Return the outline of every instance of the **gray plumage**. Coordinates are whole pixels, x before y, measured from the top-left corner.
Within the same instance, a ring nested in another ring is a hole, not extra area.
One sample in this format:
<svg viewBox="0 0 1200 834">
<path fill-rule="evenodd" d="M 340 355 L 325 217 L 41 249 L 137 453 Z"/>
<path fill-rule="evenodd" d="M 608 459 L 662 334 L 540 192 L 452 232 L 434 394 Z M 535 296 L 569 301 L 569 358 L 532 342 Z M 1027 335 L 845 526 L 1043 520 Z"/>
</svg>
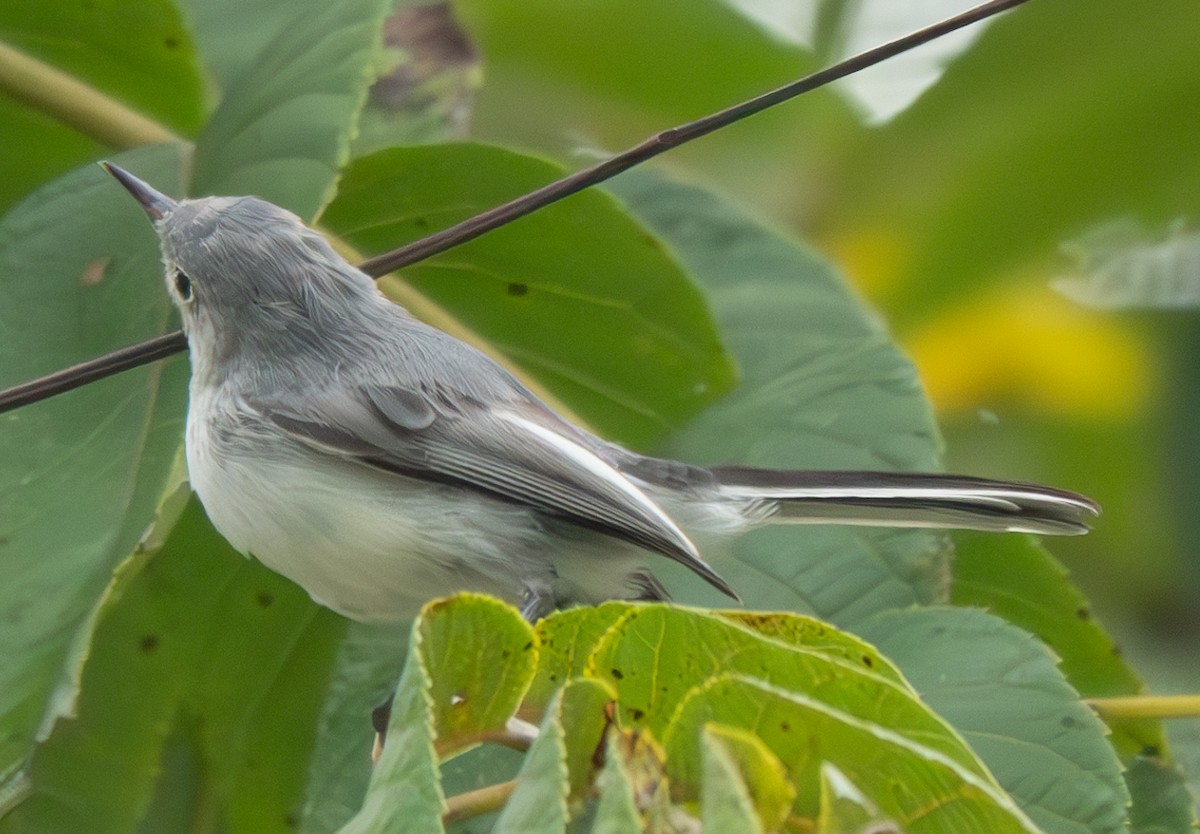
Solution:
<svg viewBox="0 0 1200 834">
<path fill-rule="evenodd" d="M 236 547 L 300 584 L 318 601 L 359 621 L 409 618 L 427 599 L 458 590 L 481 590 L 518 602 L 531 619 L 569 601 L 594 602 L 611 598 L 666 598 L 649 567 L 656 554 L 681 562 L 728 595 L 737 596 L 700 555 L 691 537 L 727 537 L 767 522 L 830 523 L 1081 533 L 1098 508 L 1080 495 L 1038 486 L 932 474 L 773 471 L 733 467 L 709 469 L 641 456 L 589 434 L 559 417 L 508 372 L 467 344 L 421 322 L 380 294 L 370 278 L 346 262 L 292 214 L 256 198 L 209 198 L 176 203 L 116 166 L 107 167 L 147 210 L 161 239 L 168 289 L 182 313 L 192 364 L 186 448 L 191 482 L 216 528 Z"/>
</svg>

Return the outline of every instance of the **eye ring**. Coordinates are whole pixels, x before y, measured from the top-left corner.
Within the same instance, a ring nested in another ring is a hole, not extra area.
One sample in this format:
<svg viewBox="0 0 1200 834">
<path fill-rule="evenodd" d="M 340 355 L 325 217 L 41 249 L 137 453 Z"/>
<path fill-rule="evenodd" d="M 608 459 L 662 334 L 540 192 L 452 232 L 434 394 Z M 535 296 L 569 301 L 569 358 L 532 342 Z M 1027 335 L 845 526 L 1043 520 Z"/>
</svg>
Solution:
<svg viewBox="0 0 1200 834">
<path fill-rule="evenodd" d="M 193 292 L 191 279 L 184 273 L 180 270 L 176 270 L 174 276 L 174 287 L 180 299 L 185 302 L 191 301 L 193 297 Z"/>
</svg>

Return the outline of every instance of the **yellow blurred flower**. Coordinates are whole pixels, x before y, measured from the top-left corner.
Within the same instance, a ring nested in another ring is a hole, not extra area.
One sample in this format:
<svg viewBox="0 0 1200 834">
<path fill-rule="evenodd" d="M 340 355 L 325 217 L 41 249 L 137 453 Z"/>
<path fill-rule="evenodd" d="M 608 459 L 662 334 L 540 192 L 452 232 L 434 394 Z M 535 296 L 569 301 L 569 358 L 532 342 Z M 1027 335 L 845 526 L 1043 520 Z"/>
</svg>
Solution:
<svg viewBox="0 0 1200 834">
<path fill-rule="evenodd" d="M 942 411 L 961 411 L 985 408 L 1001 399 L 1041 412 L 1074 419 L 1127 420 L 1143 410 L 1155 391 L 1157 379 L 1151 355 L 1131 326 L 1112 314 L 1082 308 L 1043 284 L 1005 285 L 966 299 L 929 320 L 901 339 L 916 364 L 935 408 Z"/>
</svg>

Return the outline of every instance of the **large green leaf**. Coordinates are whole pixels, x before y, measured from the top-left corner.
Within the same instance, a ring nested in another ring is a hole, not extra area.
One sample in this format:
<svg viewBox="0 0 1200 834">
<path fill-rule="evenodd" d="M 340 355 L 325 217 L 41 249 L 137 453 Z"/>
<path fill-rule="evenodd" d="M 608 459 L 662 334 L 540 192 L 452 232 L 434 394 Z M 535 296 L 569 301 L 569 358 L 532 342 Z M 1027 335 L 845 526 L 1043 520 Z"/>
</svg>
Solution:
<svg viewBox="0 0 1200 834">
<path fill-rule="evenodd" d="M 418 623 L 423 664 L 430 678 L 429 697 L 435 730 L 443 755 L 463 744 L 475 744 L 483 734 L 501 731 L 515 712 L 533 677 L 537 661 L 537 651 L 533 630 L 512 607 L 490 597 L 476 594 L 462 594 L 426 604 Z"/>
<path fill-rule="evenodd" d="M 192 44 L 170 0 L 63 0 L 51 4 L 35 0 L 6 0 L 0 6 L 0 51 L 8 46 L 95 90 L 90 105 L 107 96 L 187 137 L 199 127 L 203 113 L 203 96 Z M 9 159 L 0 182 L 0 210 L 35 186 L 103 154 L 119 149 L 104 128 L 84 131 L 60 122 L 54 114 L 61 100 L 43 85 L 16 98 L 4 95 L 5 85 L 0 81 L 0 143 Z"/>
<path fill-rule="evenodd" d="M 779 468 L 935 469 L 941 443 L 914 371 L 875 318 L 864 308 L 829 266 L 794 241 L 774 232 L 711 192 L 645 175 L 621 178 L 617 190 L 635 212 L 672 246 L 704 287 L 743 376 L 738 389 L 664 442 L 663 453 L 697 463 L 736 462 Z M 940 599 L 945 591 L 947 544 L 944 537 L 927 531 L 814 528 L 760 530 L 736 542 L 737 562 L 717 566 L 751 607 L 811 611 L 841 625 L 853 624 L 874 611 Z M 687 587 L 689 596 L 717 605 L 718 598 L 670 567 L 673 588 Z"/>
<path fill-rule="evenodd" d="M 338 171 L 348 157 L 353 128 L 380 59 L 381 26 L 392 0 L 348 0 L 323 6 L 290 22 L 241 75 L 237 86 L 227 89 L 220 105 L 198 137 L 192 191 L 197 194 L 256 194 L 311 220 L 333 194 Z"/>
<path fill-rule="evenodd" d="M 314 749 L 308 765 L 308 785 L 298 827 L 300 834 L 324 834 L 338 829 L 360 809 L 372 771 L 371 761 L 365 753 L 371 749 L 373 730 L 368 719 L 373 709 L 393 698 L 404 662 L 408 631 L 402 627 L 366 625 L 350 623 L 331 668 L 331 680 L 317 724 Z"/>
<path fill-rule="evenodd" d="M 1155 757 L 1135 757 L 1129 765 L 1125 776 L 1133 801 L 1129 815 L 1130 829 L 1135 834 L 1192 834 L 1196 829 L 1196 799 L 1181 776 L 1178 768 Z"/>
<path fill-rule="evenodd" d="M 421 648 L 421 619 L 414 623 L 410 645 L 411 651 L 393 701 L 388 736 L 389 741 L 371 774 L 370 783 L 361 808 L 349 822 L 339 829 L 340 834 L 381 834 L 386 831 L 408 834 L 434 834 L 443 830 L 442 819 L 445 803 L 442 795 L 434 745 L 435 737 L 433 706 L 430 694 L 432 684 Z"/>
<path fill-rule="evenodd" d="M 0 570 L 0 608 L 6 626 L 0 630 L 0 775 L 7 778 L 55 716 L 71 707 L 74 654 L 86 648 L 89 615 L 117 563 L 133 551 L 153 515 L 180 446 L 186 393 L 186 362 L 177 360 L 134 371 L 0 417 Z M 174 315 L 163 289 L 157 244 L 141 209 L 96 166 L 89 166 L 33 193 L 0 220 L 0 385 L 14 384 L 163 331 Z M 160 146 L 122 155 L 118 161 L 145 173 L 168 192 L 179 190 L 183 151 L 175 146 Z"/>
<path fill-rule="evenodd" d="M 750 649 L 749 656 L 738 657 L 737 663 L 766 663 L 770 654 L 786 647 L 820 658 L 818 662 L 853 667 L 854 673 L 865 672 L 891 683 L 905 684 L 894 666 L 865 641 L 812 618 L 780 612 L 718 611 L 716 620 L 695 624 L 695 612 L 671 614 L 648 610 L 636 602 L 612 601 L 593 607 L 577 607 L 555 612 L 537 623 L 536 628 L 541 650 L 537 672 L 526 696 L 525 706 L 541 710 L 564 681 L 586 673 L 609 679 L 615 677 L 601 656 L 612 653 L 613 640 L 625 639 L 634 624 L 637 629 L 654 628 L 666 617 L 675 627 L 710 631 L 718 644 L 706 646 L 698 632 L 685 635 L 683 645 L 696 646 L 708 663 L 723 663 L 721 653 L 738 644 Z M 785 675 L 796 673 L 790 668 L 779 671 Z M 695 672 L 695 660 L 686 661 Z"/>
<path fill-rule="evenodd" d="M 755 826 L 758 830 L 775 831 L 781 827 L 789 814 L 797 793 L 783 764 L 758 737 L 746 731 L 717 724 L 708 724 L 703 728 L 702 749 L 704 772 L 701 790 L 702 818 L 706 816 L 707 808 L 714 806 L 713 811 L 720 813 L 722 782 L 726 781 L 724 774 L 732 771 L 745 786 L 746 796 L 755 817 Z M 717 783 L 717 796 L 710 795 L 713 780 Z M 736 785 L 726 785 L 723 790 L 731 789 L 735 796 L 738 792 Z M 715 781 L 708 776 L 710 769 L 715 771 Z M 716 830 L 724 830 L 723 826 L 715 825 Z M 705 818 L 705 825 L 712 824 Z"/>
<path fill-rule="evenodd" d="M 739 831 L 748 834 L 762 834 L 764 829 L 757 815 L 747 784 L 732 755 L 719 738 L 706 727 L 701 736 L 701 757 L 702 761 L 700 814 L 702 823 L 709 831 Z"/>
<path fill-rule="evenodd" d="M 1129 795 L 1121 778 L 1121 764 L 1106 737 L 1105 728 L 1065 680 L 1050 652 L 1030 635 L 988 614 L 968 609 L 927 609 L 882 613 L 863 624 L 863 634 L 898 663 L 923 700 L 953 725 L 1025 810 L 1049 834 L 1095 834 L 1123 831 Z"/>
<path fill-rule="evenodd" d="M 671 256 L 605 194 L 591 190 L 404 270 L 404 279 L 453 314 L 557 394 L 601 431 L 640 444 L 676 425 L 729 388 L 733 376 L 703 300 Z M 564 170 L 548 162 L 484 145 L 449 145 L 384 151 L 356 160 L 348 169 L 337 196 L 320 221 L 362 251 L 371 255 L 421 237 L 560 177 Z"/>
<path fill-rule="evenodd" d="M 820 811 L 816 821 L 816 834 L 858 834 L 865 831 L 874 834 L 901 834 L 900 829 L 890 820 L 882 819 L 875 804 L 867 797 L 833 764 L 826 762 L 821 768 Z"/>
<path fill-rule="evenodd" d="M 981 606 L 1040 637 L 1059 657 L 1062 671 L 1070 683 L 1085 697 L 1136 695 L 1146 690 L 1142 680 L 1125 661 L 1111 636 L 1095 621 L 1090 604 L 1070 581 L 1065 569 L 1031 536 L 998 537 L 972 533 L 958 533 L 952 599 L 955 604 Z M 1185 820 L 1172 830 L 1186 831 L 1194 818 L 1193 803 L 1183 788 L 1183 775 L 1177 765 L 1170 763 L 1162 723 L 1152 719 L 1108 720 L 1112 742 L 1127 768 L 1126 778 L 1133 804 L 1131 818 Z"/>
<path fill-rule="evenodd" d="M 855 717 L 797 692 L 790 692 L 744 676 L 724 675 L 697 689 L 682 706 L 664 740 L 669 772 L 683 788 L 699 784 L 701 729 L 707 722 L 718 722 L 751 731 L 787 766 L 799 793 L 792 813 L 816 818 L 819 804 L 821 763 L 832 762 L 886 815 L 893 818 L 911 834 L 972 831 L 1003 832 L 1033 832 L 1037 830 L 1004 793 L 993 786 L 990 777 L 979 775 L 872 720 Z"/>
<path fill-rule="evenodd" d="M 33 795 L 0 824 L 4 831 L 58 831 L 129 832 L 140 821 L 156 788 L 161 806 L 192 807 L 195 814 L 218 814 L 229 832 L 288 832 L 298 812 L 316 716 L 342 620 L 316 607 L 298 587 L 233 552 L 210 526 L 194 499 L 160 547 L 132 558 L 113 583 L 112 603 L 102 611 L 84 671 L 77 717 L 61 721 L 35 755 L 30 770 Z M 163 750 L 171 739 L 192 764 L 184 776 Z"/>
<path fill-rule="evenodd" d="M 957 547 L 952 594 L 954 604 L 982 607 L 1035 634 L 1059 656 L 1063 674 L 1084 697 L 1097 697 L 1140 694 L 1145 689 L 1142 681 L 1123 659 L 1111 637 L 1097 623 L 1083 594 L 1071 584 L 1064 568 L 1032 536 L 988 536 L 972 533 L 959 533 L 954 535 Z M 1163 750 L 1165 743 L 1160 721 L 1116 721 L 1113 742 L 1125 758 L 1150 750 Z"/>
<path fill-rule="evenodd" d="M 220 89 L 235 89 L 245 84 L 245 76 L 266 59 L 263 54 L 284 31 L 315 15 L 330 4 L 315 0 L 290 0 L 284 3 L 273 0 L 176 0 L 187 20 L 205 67 Z"/>
<path fill-rule="evenodd" d="M 619 748 L 610 738 L 606 746 L 604 767 L 597 780 L 599 795 L 591 834 L 628 834 L 640 831 L 642 821 L 635 800 L 632 782 Z"/>
<path fill-rule="evenodd" d="M 564 831 L 567 818 L 568 771 L 566 763 L 565 728 L 561 711 L 561 694 L 551 701 L 539 730 L 538 736 L 528 751 L 514 791 L 497 820 L 493 830 L 497 834 L 557 834 Z"/>
<path fill-rule="evenodd" d="M 954 733 L 913 696 L 907 685 L 883 678 L 864 666 L 804 645 L 786 645 L 702 612 L 663 606 L 646 606 L 633 609 L 605 633 L 587 661 L 587 673 L 610 683 L 618 697 L 618 719 L 624 728 L 646 728 L 661 738 L 686 699 L 720 675 L 735 674 L 750 676 L 787 691 L 802 693 L 846 713 L 878 722 L 956 763 L 965 770 L 984 774 L 979 762 Z"/>
</svg>

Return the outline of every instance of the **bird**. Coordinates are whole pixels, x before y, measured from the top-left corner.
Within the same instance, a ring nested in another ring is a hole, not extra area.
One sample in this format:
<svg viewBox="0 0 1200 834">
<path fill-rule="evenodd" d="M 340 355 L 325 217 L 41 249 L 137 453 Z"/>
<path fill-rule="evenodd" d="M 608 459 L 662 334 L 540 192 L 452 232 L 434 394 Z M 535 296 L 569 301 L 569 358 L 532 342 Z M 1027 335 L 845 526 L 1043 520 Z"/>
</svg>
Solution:
<svg viewBox="0 0 1200 834">
<path fill-rule="evenodd" d="M 532 622 L 563 606 L 613 600 L 667 600 L 671 595 L 653 571 L 660 558 L 680 563 L 733 600 L 741 600 L 696 543 L 721 542 L 763 525 L 781 523 L 947 528 L 1051 534 L 1084 534 L 1100 507 L 1081 494 L 1040 485 L 936 473 L 771 470 L 734 465 L 707 467 L 643 455 L 601 438 L 561 416 L 504 368 L 475 348 L 413 316 L 380 292 L 371 278 L 338 255 L 325 238 L 287 210 L 253 196 L 173 200 L 114 163 L 102 163 L 148 214 L 161 244 L 166 287 L 182 318 L 191 364 L 185 443 L 189 480 L 214 527 L 234 548 L 297 583 L 317 602 L 357 622 L 399 622 L 412 618 L 427 600 L 470 589 L 509 600 Z"/>
</svg>

